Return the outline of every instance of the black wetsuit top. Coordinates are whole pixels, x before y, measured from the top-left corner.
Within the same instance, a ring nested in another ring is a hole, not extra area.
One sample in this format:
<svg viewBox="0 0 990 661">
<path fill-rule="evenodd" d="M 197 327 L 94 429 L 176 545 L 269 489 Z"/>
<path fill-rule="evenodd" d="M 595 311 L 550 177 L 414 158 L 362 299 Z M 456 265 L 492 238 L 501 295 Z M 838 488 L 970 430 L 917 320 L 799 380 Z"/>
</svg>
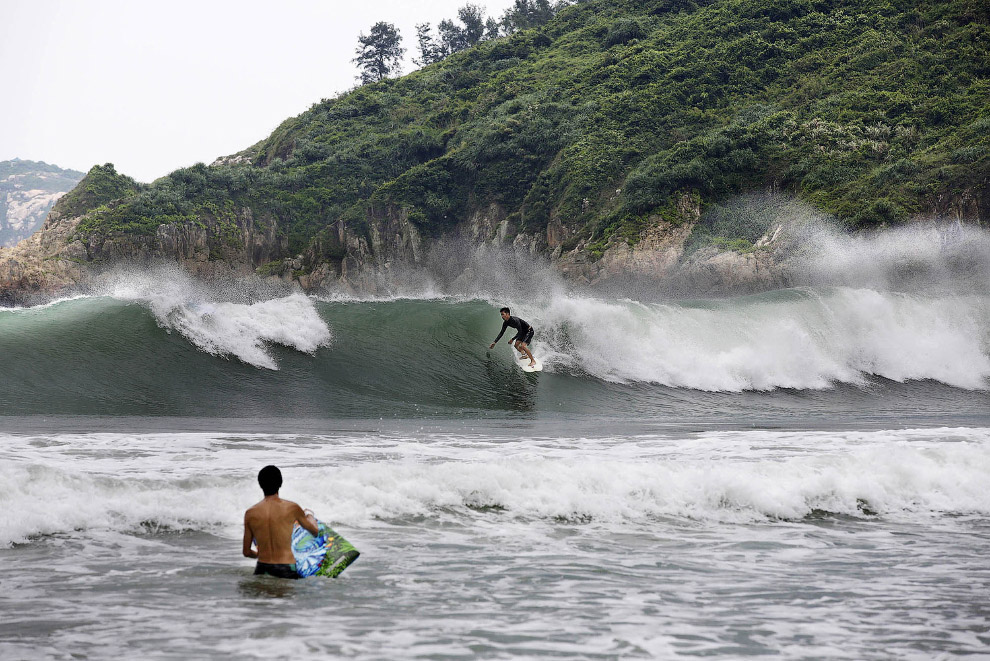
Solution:
<svg viewBox="0 0 990 661">
<path fill-rule="evenodd" d="M 530 334 L 533 329 L 526 321 L 514 316 L 510 316 L 509 319 L 504 321 L 501 331 L 495 339 L 493 344 L 497 343 L 501 338 L 505 332 L 507 327 L 511 327 L 517 330 L 517 334 L 511 341 L 515 341 L 518 339 L 526 341 L 526 337 Z"/>
</svg>

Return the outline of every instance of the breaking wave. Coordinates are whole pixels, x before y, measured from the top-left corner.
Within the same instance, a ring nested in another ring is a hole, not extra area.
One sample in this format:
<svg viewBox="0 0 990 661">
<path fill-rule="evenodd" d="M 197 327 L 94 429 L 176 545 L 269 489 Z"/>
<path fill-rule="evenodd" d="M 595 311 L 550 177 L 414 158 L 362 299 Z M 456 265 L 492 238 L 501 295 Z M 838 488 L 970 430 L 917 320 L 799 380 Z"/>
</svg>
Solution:
<svg viewBox="0 0 990 661">
<path fill-rule="evenodd" d="M 261 456 L 275 458 L 286 474 L 285 495 L 344 525 L 360 527 L 382 520 L 447 519 L 498 517 L 509 520 L 592 521 L 611 527 L 650 525 L 659 517 L 728 522 L 795 520 L 824 514 L 909 519 L 943 515 L 990 515 L 990 430 L 979 428 L 854 432 L 713 432 L 694 437 L 642 437 L 586 440 L 578 438 L 517 442 L 478 437 L 282 436 L 227 437 L 205 434 L 132 435 L 106 434 L 2 438 L 7 459 L 0 468 L 0 547 L 27 541 L 34 537 L 82 529 L 143 530 L 199 530 L 237 537 L 243 507 L 258 497 L 254 476 Z"/>
</svg>

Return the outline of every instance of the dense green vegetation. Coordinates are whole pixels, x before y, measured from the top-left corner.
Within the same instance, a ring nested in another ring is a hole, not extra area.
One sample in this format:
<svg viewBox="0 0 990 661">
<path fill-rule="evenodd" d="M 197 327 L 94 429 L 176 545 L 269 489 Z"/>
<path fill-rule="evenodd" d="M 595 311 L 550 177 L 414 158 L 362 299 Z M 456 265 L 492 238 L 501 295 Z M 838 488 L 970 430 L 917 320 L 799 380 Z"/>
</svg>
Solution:
<svg viewBox="0 0 990 661">
<path fill-rule="evenodd" d="M 986 188 L 990 167 L 990 6 L 983 0 L 916 1 L 898 0 L 589 0 L 565 9 L 544 26 L 485 42 L 399 79 L 387 79 L 318 103 L 301 116 L 287 120 L 267 139 L 245 152 L 252 164 L 189 168 L 175 172 L 119 203 L 90 214 L 84 232 L 149 232 L 163 222 L 195 222 L 212 208 L 251 207 L 256 217 L 275 218 L 288 234 L 293 255 L 315 244 L 318 257 L 335 258 L 341 250 L 323 230 L 341 219 L 350 232 L 363 233 L 370 211 L 401 206 L 425 235 L 441 234 L 481 205 L 500 204 L 521 232 L 543 232 L 550 218 L 558 218 L 595 252 L 613 237 L 634 241 L 652 214 L 672 217 L 675 199 L 688 192 L 708 205 L 769 185 L 788 190 L 855 227 L 897 223 L 931 208 L 936 198 Z M 745 237 L 722 236 L 709 228 L 709 240 L 725 242 Z"/>
<path fill-rule="evenodd" d="M 113 163 L 108 163 L 102 166 L 94 165 L 74 189 L 61 198 L 56 206 L 57 211 L 66 216 L 77 216 L 96 210 L 85 222 L 90 226 L 100 226 L 101 217 L 99 216 L 110 202 L 134 196 L 142 190 L 142 186 L 128 176 L 117 173 Z M 155 231 L 153 226 L 150 231 Z"/>
</svg>

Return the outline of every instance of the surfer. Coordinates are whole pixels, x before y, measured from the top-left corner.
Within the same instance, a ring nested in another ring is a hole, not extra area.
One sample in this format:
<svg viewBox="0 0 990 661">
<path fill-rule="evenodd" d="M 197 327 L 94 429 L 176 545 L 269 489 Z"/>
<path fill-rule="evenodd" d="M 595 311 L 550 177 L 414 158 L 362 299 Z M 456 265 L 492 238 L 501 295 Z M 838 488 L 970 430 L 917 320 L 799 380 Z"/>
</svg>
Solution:
<svg viewBox="0 0 990 661">
<path fill-rule="evenodd" d="M 489 348 L 493 348 L 501 338 L 509 326 L 517 330 L 516 336 L 509 341 L 519 352 L 529 358 L 530 361 L 529 366 L 536 366 L 536 361 L 528 345 L 532 341 L 534 333 L 533 327 L 521 318 L 510 315 L 510 308 L 504 307 L 499 310 L 504 323 L 503 324 L 500 332 L 491 344 Z"/>
<path fill-rule="evenodd" d="M 258 559 L 254 575 L 266 574 L 281 578 L 299 579 L 291 546 L 293 527 L 296 522 L 315 536 L 319 531 L 316 519 L 305 511 L 296 503 L 281 499 L 278 494 L 282 481 L 281 472 L 275 465 L 264 466 L 258 474 L 258 481 L 264 493 L 264 499 L 247 510 L 244 519 L 243 556 Z M 257 546 L 257 551 L 251 547 L 253 543 Z"/>
</svg>

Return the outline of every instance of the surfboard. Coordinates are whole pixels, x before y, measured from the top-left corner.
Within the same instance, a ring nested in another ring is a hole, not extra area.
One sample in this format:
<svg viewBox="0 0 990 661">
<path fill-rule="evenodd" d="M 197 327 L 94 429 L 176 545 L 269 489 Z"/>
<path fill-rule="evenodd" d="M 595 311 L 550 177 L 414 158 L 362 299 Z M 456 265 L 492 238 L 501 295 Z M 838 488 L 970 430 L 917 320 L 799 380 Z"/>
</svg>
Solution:
<svg viewBox="0 0 990 661">
<path fill-rule="evenodd" d="M 338 533 L 325 523 L 317 521 L 320 534 L 315 537 L 296 522 L 292 536 L 292 548 L 296 561 L 296 570 L 302 577 L 317 576 L 335 578 L 359 557 L 360 552 Z"/>
<path fill-rule="evenodd" d="M 535 366 L 529 366 L 529 359 L 515 351 L 513 351 L 515 361 L 522 370 L 526 372 L 537 372 L 542 371 L 543 367 L 542 362 L 534 356 L 535 360 Z"/>
</svg>

